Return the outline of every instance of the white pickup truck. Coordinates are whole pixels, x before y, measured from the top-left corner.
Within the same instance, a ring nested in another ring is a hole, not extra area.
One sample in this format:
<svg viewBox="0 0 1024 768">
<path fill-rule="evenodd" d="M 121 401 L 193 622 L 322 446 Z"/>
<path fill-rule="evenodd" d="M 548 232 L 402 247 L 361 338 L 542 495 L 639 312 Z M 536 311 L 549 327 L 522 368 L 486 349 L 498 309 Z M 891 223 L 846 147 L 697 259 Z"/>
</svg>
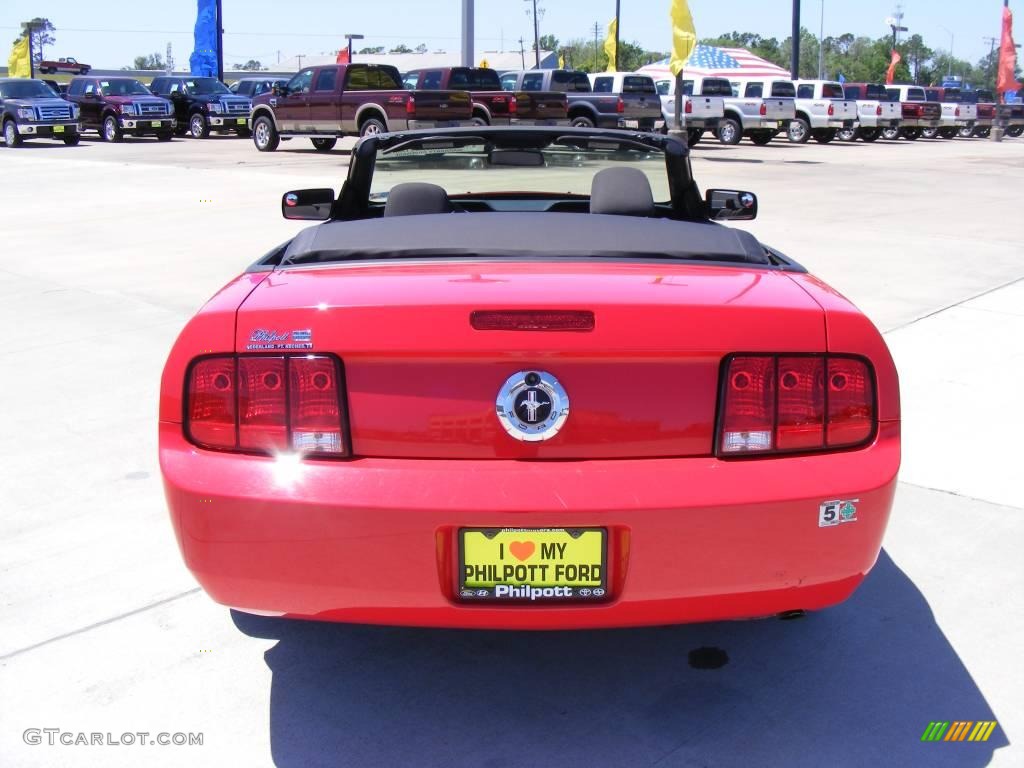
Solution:
<svg viewBox="0 0 1024 768">
<path fill-rule="evenodd" d="M 725 98 L 724 115 L 718 127 L 718 139 L 725 144 L 737 144 L 747 135 L 755 144 L 766 145 L 795 118 L 795 87 L 791 80 L 779 78 L 747 78 L 730 80 L 732 98 Z"/>
<path fill-rule="evenodd" d="M 837 82 L 821 80 L 796 80 L 795 119 L 789 124 L 788 135 L 790 141 L 794 143 L 805 143 L 811 138 L 820 143 L 828 143 L 835 139 L 838 132 L 843 129 L 853 128 L 857 117 L 857 106 L 854 101 L 846 100 L 843 85 Z"/>
<path fill-rule="evenodd" d="M 724 115 L 724 97 L 732 98 L 732 90 L 728 80 L 721 78 L 708 78 L 683 79 L 683 110 L 689 145 L 696 145 L 706 130 L 717 131 L 719 122 Z M 663 130 L 672 130 L 675 124 L 675 78 L 657 79 L 655 84 L 661 100 L 663 122 Z"/>
<path fill-rule="evenodd" d="M 859 138 L 866 142 L 873 142 L 882 136 L 883 131 L 898 131 L 902 117 L 902 110 L 900 101 L 891 97 L 885 85 L 872 83 L 846 83 L 843 88 L 846 98 L 855 102 L 857 106 L 857 122 L 853 128 L 845 128 L 839 131 L 838 138 L 844 141 L 851 141 Z"/>
<path fill-rule="evenodd" d="M 968 128 L 972 129 L 977 119 L 977 104 L 962 103 L 960 89 L 955 87 L 933 87 L 925 89 L 927 101 L 941 104 L 941 125 L 936 129 L 926 129 L 922 134 L 923 138 L 935 138 L 952 139 L 956 137 L 961 129 Z"/>
</svg>

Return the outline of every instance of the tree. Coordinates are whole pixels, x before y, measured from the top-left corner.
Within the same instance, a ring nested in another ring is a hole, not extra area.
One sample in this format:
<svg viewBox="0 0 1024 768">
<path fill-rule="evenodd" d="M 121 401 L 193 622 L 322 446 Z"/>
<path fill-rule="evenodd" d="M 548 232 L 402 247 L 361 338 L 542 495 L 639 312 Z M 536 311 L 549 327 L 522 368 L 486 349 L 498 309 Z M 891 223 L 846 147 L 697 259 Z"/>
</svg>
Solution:
<svg viewBox="0 0 1024 768">
<path fill-rule="evenodd" d="M 257 60 L 250 59 L 244 64 L 240 64 L 236 65 L 235 69 L 241 71 L 262 71 L 264 68 L 261 62 Z"/>
<path fill-rule="evenodd" d="M 559 51 L 559 41 L 557 37 L 551 34 L 544 34 L 539 39 L 540 50 L 545 51 Z"/>
<path fill-rule="evenodd" d="M 47 18 L 37 17 L 30 21 L 22 23 L 22 33 L 12 42 L 15 44 L 23 40 L 31 28 L 32 32 L 31 46 L 33 54 L 33 61 L 36 66 L 43 60 L 45 46 L 54 44 L 56 40 L 53 34 L 55 27 Z"/>
<path fill-rule="evenodd" d="M 414 51 L 403 43 L 402 43 L 389 50 L 388 53 L 393 54 L 406 54 L 411 53 Z"/>
<path fill-rule="evenodd" d="M 154 53 L 147 56 L 139 56 L 135 57 L 132 68 L 138 70 L 161 70 L 165 69 L 165 65 L 159 53 Z"/>
<path fill-rule="evenodd" d="M 415 48 L 415 52 L 421 54 L 427 53 L 428 49 L 427 45 L 421 43 Z"/>
<path fill-rule="evenodd" d="M 385 51 L 385 46 L 377 46 L 373 47 L 365 47 L 356 52 L 361 55 L 379 54 L 383 54 Z"/>
</svg>

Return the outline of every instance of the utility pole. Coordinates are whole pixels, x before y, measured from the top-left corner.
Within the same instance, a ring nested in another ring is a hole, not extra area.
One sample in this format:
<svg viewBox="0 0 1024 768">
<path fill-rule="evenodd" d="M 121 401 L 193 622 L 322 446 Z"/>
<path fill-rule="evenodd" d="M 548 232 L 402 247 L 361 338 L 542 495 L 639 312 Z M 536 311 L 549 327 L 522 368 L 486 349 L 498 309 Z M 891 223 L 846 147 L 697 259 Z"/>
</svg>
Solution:
<svg viewBox="0 0 1024 768">
<path fill-rule="evenodd" d="M 302 68 L 302 60 L 305 56 L 302 54 L 298 54 L 296 57 L 298 61 L 298 69 L 301 70 Z"/>
<path fill-rule="evenodd" d="M 818 79 L 823 80 L 824 78 L 824 20 L 824 4 L 825 0 L 821 0 L 820 26 L 819 43 Z"/>
<path fill-rule="evenodd" d="M 539 53 L 540 49 L 539 42 L 539 21 L 538 12 L 543 13 L 543 9 L 538 10 L 537 0 L 524 0 L 524 2 L 532 3 L 532 10 L 534 33 L 535 68 L 540 68 L 540 58 Z M 527 14 L 531 13 L 528 9 Z"/>
<path fill-rule="evenodd" d="M 598 22 L 595 22 L 594 27 L 594 72 L 599 71 L 599 38 L 600 26 Z"/>
<path fill-rule="evenodd" d="M 620 30 L 620 24 L 621 0 L 616 0 L 615 21 L 615 53 L 614 68 L 617 73 L 619 70 L 620 55 L 619 52 Z"/>
<path fill-rule="evenodd" d="M 800 18 L 800 0 L 793 0 L 792 17 L 791 76 L 793 80 L 799 79 L 800 47 L 800 33 L 801 29 Z"/>
<path fill-rule="evenodd" d="M 470 67 L 474 66 L 474 45 L 475 25 L 474 14 L 475 10 L 474 5 L 474 0 L 462 0 L 462 57 L 461 62 L 463 67 Z"/>
<path fill-rule="evenodd" d="M 521 35 L 518 41 L 520 46 L 521 60 L 521 68 L 525 71 L 525 57 L 524 40 Z"/>
</svg>

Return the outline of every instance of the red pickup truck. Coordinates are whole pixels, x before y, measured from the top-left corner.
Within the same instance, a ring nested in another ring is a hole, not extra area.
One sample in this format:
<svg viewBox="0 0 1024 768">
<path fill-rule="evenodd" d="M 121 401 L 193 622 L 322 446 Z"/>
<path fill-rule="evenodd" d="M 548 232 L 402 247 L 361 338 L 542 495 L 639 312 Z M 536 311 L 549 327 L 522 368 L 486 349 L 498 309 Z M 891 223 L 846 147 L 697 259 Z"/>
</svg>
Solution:
<svg viewBox="0 0 1024 768">
<path fill-rule="evenodd" d="M 403 86 L 399 71 L 394 66 L 356 63 L 311 67 L 298 72 L 287 84 L 255 97 L 249 125 L 258 151 L 274 151 L 281 140 L 301 136 L 309 137 L 317 151 L 330 151 L 339 137 L 350 135 L 363 136 L 422 128 L 451 127 L 468 124 L 472 115 L 470 96 L 466 91 L 408 90 Z"/>
<path fill-rule="evenodd" d="M 499 76 L 495 70 L 484 67 L 441 67 L 408 71 L 404 76 L 404 83 L 409 89 L 436 90 L 455 89 L 469 91 L 473 103 L 472 122 L 478 125 L 568 125 L 568 99 L 565 93 L 550 91 L 521 91 L 510 92 L 503 90 Z"/>
<path fill-rule="evenodd" d="M 91 69 L 91 65 L 78 62 L 74 57 L 67 57 L 56 60 L 42 60 L 39 64 L 39 71 L 43 74 L 48 74 L 61 73 L 79 75 L 87 74 Z"/>
</svg>

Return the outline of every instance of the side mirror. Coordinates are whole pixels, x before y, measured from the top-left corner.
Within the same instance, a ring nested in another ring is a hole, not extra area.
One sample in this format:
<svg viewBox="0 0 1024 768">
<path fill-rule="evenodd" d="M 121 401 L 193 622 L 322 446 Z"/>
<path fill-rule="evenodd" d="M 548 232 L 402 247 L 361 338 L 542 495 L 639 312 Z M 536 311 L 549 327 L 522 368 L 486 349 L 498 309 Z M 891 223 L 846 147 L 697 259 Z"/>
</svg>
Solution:
<svg viewBox="0 0 1024 768">
<path fill-rule="evenodd" d="M 290 191 L 282 197 L 282 214 L 285 219 L 294 220 L 303 220 L 324 221 L 330 218 L 335 200 L 334 190 L 327 188 Z"/>
<path fill-rule="evenodd" d="M 708 218 L 712 220 L 752 220 L 756 218 L 758 209 L 757 197 L 751 192 L 732 190 L 711 189 L 706 192 L 706 209 Z"/>
</svg>

